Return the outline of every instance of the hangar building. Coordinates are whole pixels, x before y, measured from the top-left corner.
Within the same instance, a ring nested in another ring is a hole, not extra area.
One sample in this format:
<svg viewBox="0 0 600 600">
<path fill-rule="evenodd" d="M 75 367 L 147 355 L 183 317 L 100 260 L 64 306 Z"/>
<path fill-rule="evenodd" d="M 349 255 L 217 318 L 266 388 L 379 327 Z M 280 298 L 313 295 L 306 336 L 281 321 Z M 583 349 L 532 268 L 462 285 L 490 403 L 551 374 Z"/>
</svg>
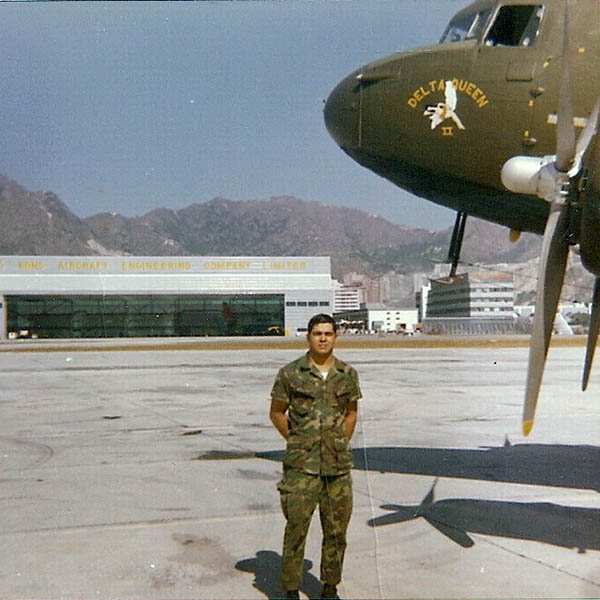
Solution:
<svg viewBox="0 0 600 600">
<path fill-rule="evenodd" d="M 331 284 L 330 257 L 178 257 L 0 256 L 0 340 L 21 335 L 43 338 L 84 338 L 99 337 L 292 335 L 305 331 L 308 318 L 319 312 L 331 313 Z"/>
</svg>

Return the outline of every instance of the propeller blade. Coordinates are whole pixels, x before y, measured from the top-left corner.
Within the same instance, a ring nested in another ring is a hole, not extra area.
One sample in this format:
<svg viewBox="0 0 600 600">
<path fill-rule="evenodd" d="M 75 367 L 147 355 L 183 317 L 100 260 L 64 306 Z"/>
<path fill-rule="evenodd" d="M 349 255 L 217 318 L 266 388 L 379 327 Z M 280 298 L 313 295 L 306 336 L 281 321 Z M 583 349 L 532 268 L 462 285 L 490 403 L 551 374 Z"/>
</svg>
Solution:
<svg viewBox="0 0 600 600">
<path fill-rule="evenodd" d="M 559 94 L 559 103 L 557 119 L 557 147 L 556 160 L 555 164 L 557 169 L 562 172 L 567 172 L 571 167 L 575 154 L 575 129 L 573 121 L 574 119 L 570 83 L 570 67 L 568 57 L 569 44 L 568 27 L 568 2 L 565 0 L 563 35 L 562 66 L 561 73 L 561 84 Z"/>
<path fill-rule="evenodd" d="M 600 279 L 596 277 L 593 294 L 591 316 L 589 328 L 582 385 L 582 391 L 586 390 L 588 383 L 590 374 L 600 327 Z"/>
<path fill-rule="evenodd" d="M 534 417 L 545 363 L 553 327 L 554 320 L 566 269 L 569 245 L 567 240 L 568 218 L 568 204 L 561 198 L 553 201 L 544 234 L 537 289 L 537 294 L 533 330 L 530 348 L 525 401 L 523 415 L 523 434 L 528 436 L 533 426 Z"/>
<path fill-rule="evenodd" d="M 580 171 L 582 158 L 590 143 L 597 131 L 599 114 L 600 112 L 600 96 L 594 106 L 584 129 L 577 140 L 575 156 L 573 166 L 568 175 L 573 176 L 575 175 Z"/>
</svg>

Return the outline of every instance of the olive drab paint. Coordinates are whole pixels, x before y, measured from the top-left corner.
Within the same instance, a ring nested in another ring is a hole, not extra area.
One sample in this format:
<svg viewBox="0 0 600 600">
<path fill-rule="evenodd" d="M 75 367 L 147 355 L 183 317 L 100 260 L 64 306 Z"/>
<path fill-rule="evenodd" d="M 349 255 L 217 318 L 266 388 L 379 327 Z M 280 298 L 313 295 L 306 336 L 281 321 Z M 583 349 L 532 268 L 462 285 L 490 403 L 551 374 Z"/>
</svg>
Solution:
<svg viewBox="0 0 600 600">
<path fill-rule="evenodd" d="M 340 82 L 331 93 L 325 105 L 325 123 L 331 135 L 349 156 L 364 166 L 417 196 L 449 208 L 518 230 L 543 234 L 548 214 L 548 202 L 535 196 L 512 193 L 505 188 L 500 179 L 501 166 L 511 157 L 525 154 L 535 156 L 553 155 L 556 150 L 556 117 L 561 77 L 562 35 L 565 5 L 563 0 L 478 0 L 467 5 L 453 17 L 439 43 L 423 48 L 393 54 L 364 65 Z M 574 120 L 580 125 L 586 122 L 600 91 L 600 4 L 595 0 L 568 1 L 569 28 L 576 34 L 568 50 L 573 88 Z M 448 100 L 448 81 L 455 90 Z"/>
<path fill-rule="evenodd" d="M 298 359 L 280 369 L 276 377 L 271 394 L 271 399 L 283 402 L 288 405 L 288 415 L 290 426 L 286 449 L 283 460 L 284 464 L 311 474 L 326 475 L 336 475 L 347 473 L 352 467 L 352 461 L 349 442 L 346 436 L 344 426 L 347 406 L 361 397 L 357 374 L 354 368 L 337 359 L 325 380 L 318 370 L 309 360 L 308 353 Z"/>
</svg>

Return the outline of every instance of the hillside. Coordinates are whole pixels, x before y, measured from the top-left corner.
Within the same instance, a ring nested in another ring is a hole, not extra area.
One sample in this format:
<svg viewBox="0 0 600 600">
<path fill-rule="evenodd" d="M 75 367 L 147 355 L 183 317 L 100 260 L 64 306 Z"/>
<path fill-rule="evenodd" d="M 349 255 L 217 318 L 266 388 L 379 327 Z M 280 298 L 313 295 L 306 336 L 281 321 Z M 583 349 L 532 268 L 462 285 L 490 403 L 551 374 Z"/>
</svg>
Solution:
<svg viewBox="0 0 600 600">
<path fill-rule="evenodd" d="M 332 275 L 339 280 L 352 271 L 374 277 L 391 272 L 400 275 L 431 272 L 435 264 L 446 259 L 452 228 L 436 232 L 400 226 L 362 211 L 284 196 L 258 200 L 236 201 L 219 198 L 203 203 L 195 203 L 179 210 L 158 208 L 142 216 L 129 217 L 113 213 L 103 213 L 80 219 L 51 191 L 30 192 L 7 177 L 0 175 L 0 253 L 20 255 L 93 255 L 124 254 L 146 256 L 206 255 L 262 255 L 283 256 L 304 255 L 331 256 Z M 488 265 L 500 265 L 501 270 L 516 270 L 520 275 L 519 291 L 529 296 L 535 287 L 536 263 L 541 247 L 541 238 L 525 233 L 517 243 L 510 243 L 506 228 L 472 218 L 467 221 L 462 257 L 463 261 Z M 574 287 L 568 295 L 586 300 L 591 280 L 574 259 L 575 268 L 569 271 L 568 278 Z"/>
</svg>

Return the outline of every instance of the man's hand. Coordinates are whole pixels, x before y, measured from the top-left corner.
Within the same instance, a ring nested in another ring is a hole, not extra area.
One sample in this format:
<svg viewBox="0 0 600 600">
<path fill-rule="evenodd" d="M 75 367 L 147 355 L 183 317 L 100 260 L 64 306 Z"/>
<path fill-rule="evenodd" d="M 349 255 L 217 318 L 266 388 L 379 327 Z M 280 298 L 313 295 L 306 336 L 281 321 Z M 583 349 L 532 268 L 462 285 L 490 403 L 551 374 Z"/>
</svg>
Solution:
<svg viewBox="0 0 600 600">
<path fill-rule="evenodd" d="M 353 435 L 357 420 L 357 401 L 349 403 L 347 407 L 345 419 L 345 432 L 348 439 L 350 441 Z"/>
<path fill-rule="evenodd" d="M 276 400 L 272 400 L 271 402 L 270 415 L 269 413 L 270 419 L 277 430 L 285 439 L 287 439 L 289 430 L 287 414 L 288 405 L 284 402 Z"/>
</svg>

